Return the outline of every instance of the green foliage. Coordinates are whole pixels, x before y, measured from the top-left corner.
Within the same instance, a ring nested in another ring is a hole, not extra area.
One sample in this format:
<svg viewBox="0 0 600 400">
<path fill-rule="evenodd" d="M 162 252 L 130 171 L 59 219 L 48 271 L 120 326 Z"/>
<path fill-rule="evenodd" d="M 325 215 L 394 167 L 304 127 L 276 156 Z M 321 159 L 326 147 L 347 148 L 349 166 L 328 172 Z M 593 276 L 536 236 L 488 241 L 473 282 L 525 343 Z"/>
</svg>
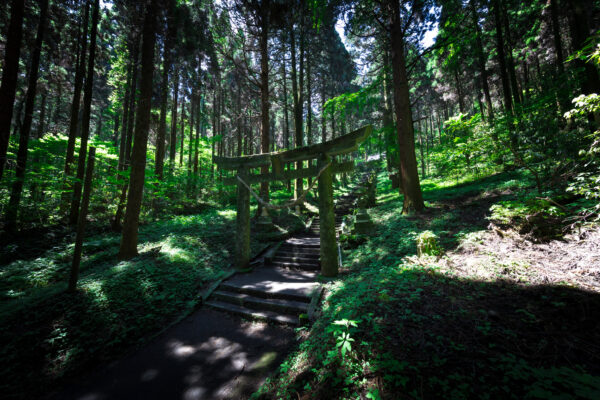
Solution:
<svg viewBox="0 0 600 400">
<path fill-rule="evenodd" d="M 417 254 L 420 256 L 428 255 L 431 256 L 439 256 L 443 254 L 443 250 L 438 243 L 438 237 L 431 231 L 427 230 L 418 234 L 416 239 L 417 249 Z"/>
<path fill-rule="evenodd" d="M 22 259 L 3 266 L 0 270 L 0 339 L 3 344 L 0 354 L 5 365 L 0 374 L 2 392 L 8 397 L 23 396 L 35 397 L 55 385 L 62 378 L 121 355 L 133 346 L 146 341 L 175 321 L 191 312 L 198 303 L 200 292 L 228 271 L 234 248 L 230 237 L 235 225 L 235 212 L 231 209 L 209 208 L 200 214 L 178 216 L 144 225 L 140 229 L 140 255 L 132 260 L 119 262 L 116 258 L 120 238 L 118 234 L 97 234 L 85 240 L 78 292 L 73 295 L 65 294 L 73 248 L 71 236 L 53 239 L 54 246 L 32 259 L 27 259 L 28 254 L 21 254 Z M 262 249 L 262 244 L 253 239 L 251 246 L 254 253 Z M 98 231 L 93 224 L 88 231 Z"/>
<path fill-rule="evenodd" d="M 288 357 L 277 375 L 265 383 L 255 397 L 293 399 L 299 393 L 312 398 L 396 398 L 400 392 L 408 398 L 577 398 L 592 398 L 598 394 L 600 378 L 592 372 L 594 362 L 590 357 L 574 366 L 567 362 L 552 362 L 537 356 L 541 351 L 570 352 L 562 344 L 564 332 L 540 335 L 540 326 L 555 326 L 558 311 L 548 304 L 547 298 L 561 299 L 561 307 L 579 307 L 580 298 L 565 292 L 529 292 L 523 288 L 456 277 L 442 269 L 433 258 L 419 259 L 415 257 L 415 239 L 419 236 L 437 236 L 448 250 L 459 245 L 461 239 L 485 229 L 487 221 L 474 226 L 471 218 L 465 220 L 459 210 L 440 206 L 460 204 L 468 196 L 476 198 L 490 192 L 499 193 L 512 190 L 526 191 L 532 185 L 526 174 L 505 173 L 482 179 L 455 184 L 444 181 L 424 180 L 425 197 L 429 199 L 432 210 L 426 218 L 407 218 L 400 215 L 402 200 L 383 178 L 378 193 L 378 207 L 371 210 L 377 233 L 370 240 L 344 253 L 344 264 L 350 271 L 341 278 L 329 284 L 322 314 L 297 352 Z M 490 207 L 484 199 L 465 208 L 464 213 L 476 213 L 476 207 Z M 571 329 L 580 323 L 579 316 L 560 320 Z M 489 318 L 489 309 L 502 310 L 502 319 Z M 508 194 L 499 198 L 507 200 L 516 196 Z"/>
<path fill-rule="evenodd" d="M 596 130 L 586 135 L 589 145 L 580 151 L 581 161 L 578 172 L 568 186 L 567 191 L 583 197 L 593 203 L 586 211 L 590 215 L 597 215 L 600 208 L 600 163 L 598 155 L 600 154 L 600 130 Z M 575 108 L 569 111 L 565 114 L 565 118 L 577 118 L 581 120 L 585 119 L 590 114 L 598 115 L 600 112 L 600 96 L 597 94 L 592 94 L 587 96 L 583 95 L 576 97 L 573 101 Z M 600 50 L 596 50 L 595 54 L 600 54 Z"/>
<path fill-rule="evenodd" d="M 354 328 L 358 327 L 358 321 L 343 319 L 332 322 L 333 323 L 330 330 L 335 338 L 336 346 L 340 351 L 342 358 L 346 358 L 346 353 L 350 353 L 352 349 L 352 343 L 354 340 L 350 335 L 350 328 Z"/>
</svg>

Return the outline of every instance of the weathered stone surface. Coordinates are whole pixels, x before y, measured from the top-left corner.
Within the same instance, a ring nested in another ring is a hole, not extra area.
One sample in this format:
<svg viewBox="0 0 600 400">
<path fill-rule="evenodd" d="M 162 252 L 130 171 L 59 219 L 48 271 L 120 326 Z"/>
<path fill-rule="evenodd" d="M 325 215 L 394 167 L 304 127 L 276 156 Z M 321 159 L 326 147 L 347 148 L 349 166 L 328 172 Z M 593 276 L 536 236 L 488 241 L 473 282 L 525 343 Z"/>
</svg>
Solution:
<svg viewBox="0 0 600 400">
<path fill-rule="evenodd" d="M 250 260 L 250 193 L 246 187 L 242 184 L 238 182 L 237 191 L 237 204 L 236 227 L 236 241 L 235 264 L 236 268 L 242 269 L 247 267 Z M 238 170 L 238 174 L 242 177 L 246 177 L 248 175 L 248 171 L 245 167 Z"/>
<path fill-rule="evenodd" d="M 361 234 L 365 235 L 370 233 L 374 226 L 372 221 L 366 209 L 360 209 L 356 215 L 356 219 L 354 223 L 354 230 L 356 234 Z"/>
<path fill-rule="evenodd" d="M 335 218 L 333 200 L 332 174 L 329 167 L 319 177 L 319 201 L 320 235 L 321 271 L 323 276 L 330 277 L 335 277 L 338 273 L 338 256 L 336 235 L 335 226 Z M 319 161 L 320 168 L 330 162 L 330 157 L 324 154 Z"/>
</svg>

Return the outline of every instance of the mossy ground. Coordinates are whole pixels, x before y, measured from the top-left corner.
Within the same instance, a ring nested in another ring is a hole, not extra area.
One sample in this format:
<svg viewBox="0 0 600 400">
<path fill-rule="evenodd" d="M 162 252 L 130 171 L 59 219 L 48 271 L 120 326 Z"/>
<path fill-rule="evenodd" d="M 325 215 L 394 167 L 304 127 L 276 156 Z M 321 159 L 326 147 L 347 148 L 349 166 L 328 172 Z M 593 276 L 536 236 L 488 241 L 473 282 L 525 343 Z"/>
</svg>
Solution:
<svg viewBox="0 0 600 400">
<path fill-rule="evenodd" d="M 576 282 L 543 283 L 523 265 L 507 265 L 500 257 L 490 257 L 482 268 L 493 273 L 481 274 L 474 270 L 452 267 L 465 264 L 471 254 L 481 255 L 485 248 L 460 255 L 460 247 L 480 235 L 488 234 L 490 207 L 501 201 L 518 201 L 519 196 L 532 190 L 532 183 L 524 173 L 512 172 L 461 182 L 423 181 L 428 210 L 422 215 L 404 216 L 400 214 L 402 199 L 390 187 L 387 179 L 380 177 L 378 207 L 369 210 L 377 229 L 369 240 L 344 254 L 344 269 L 338 279 L 328 284 L 322 315 L 310 329 L 300 331 L 304 339 L 297 351 L 286 360 L 255 396 L 259 398 L 363 398 L 376 399 L 467 398 L 514 399 L 533 398 L 594 399 L 600 397 L 600 328 L 597 316 L 600 309 L 600 291 L 583 290 Z M 426 229 L 436 234 L 447 255 L 442 257 L 416 257 L 416 236 Z M 508 267 L 510 274 L 503 273 Z"/>
</svg>

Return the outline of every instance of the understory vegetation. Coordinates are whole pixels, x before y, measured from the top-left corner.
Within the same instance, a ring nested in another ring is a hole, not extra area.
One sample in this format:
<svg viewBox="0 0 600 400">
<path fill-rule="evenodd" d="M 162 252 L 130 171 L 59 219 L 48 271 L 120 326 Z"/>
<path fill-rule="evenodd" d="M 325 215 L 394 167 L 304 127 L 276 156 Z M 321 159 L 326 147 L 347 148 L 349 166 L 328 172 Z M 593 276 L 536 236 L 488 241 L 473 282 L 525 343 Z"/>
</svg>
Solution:
<svg viewBox="0 0 600 400">
<path fill-rule="evenodd" d="M 305 241 L 316 254 L 297 253 L 284 266 L 318 268 L 316 249 L 321 237 L 330 240 L 322 248 L 324 297 L 314 325 L 298 328 L 299 345 L 255 394 L 255 398 L 480 399 L 600 399 L 600 0 L 37 0 L 0 1 L 0 396 L 23 400 L 40 397 L 144 345 L 200 306 L 204 294 L 232 272 L 253 272 L 246 245 L 249 196 L 251 221 L 250 259 L 304 228 L 322 207 L 327 214 L 311 234 L 331 229 L 330 178 L 337 198 L 353 192 L 364 177 L 377 178 L 377 202 L 367 210 L 365 197 L 343 221 L 351 225 L 361 216 L 368 234 L 342 230 L 336 250 L 332 232 Z M 259 233 L 257 227 L 268 205 L 284 207 L 269 213 L 276 227 Z"/>
<path fill-rule="evenodd" d="M 21 254 L 15 255 L 7 245 L 0 254 L 5 260 L 15 259 L 0 268 L 0 318 L 3 322 L 0 331 L 0 357 L 6 365 L 0 373 L 1 391 L 8 398 L 39 396 L 57 387 L 60 382 L 94 368 L 100 362 L 113 360 L 138 347 L 186 316 L 202 303 L 202 294 L 217 281 L 233 273 L 232 258 L 235 243 L 229 239 L 235 228 L 235 210 L 231 207 L 204 205 L 204 211 L 187 215 L 174 215 L 144 224 L 140 230 L 140 255 L 128 261 L 118 261 L 117 256 L 119 236 L 110 230 L 103 232 L 101 223 L 92 227 L 91 231 L 98 231 L 86 240 L 80 278 L 81 290 L 74 296 L 65 291 L 71 263 L 73 247 L 71 234 L 63 231 L 40 232 L 44 240 L 33 243 L 29 250 L 26 242 L 19 242 Z M 273 218 L 283 231 L 298 229 L 297 219 L 283 212 Z M 256 255 L 265 249 L 265 243 L 253 237 L 251 244 L 252 254 Z M 275 193 L 275 197 L 288 195 L 282 190 Z"/>
<path fill-rule="evenodd" d="M 458 183 L 434 179 L 423 182 L 428 203 L 428 210 L 419 217 L 402 217 L 398 211 L 402 201 L 381 174 L 377 207 L 369 209 L 377 230 L 360 244 L 344 251 L 344 271 L 338 280 L 328 283 L 322 314 L 313 327 L 299 329 L 303 342 L 256 394 L 254 398 L 367 398 L 371 399 L 402 398 L 534 398 L 596 399 L 600 394 L 597 342 L 600 338 L 595 314 L 600 306 L 600 289 L 597 278 L 597 255 L 587 253 L 597 249 L 598 231 L 595 225 L 582 227 L 589 241 L 587 246 L 573 237 L 565 239 L 578 242 L 569 250 L 575 252 L 565 259 L 566 248 L 553 252 L 548 247 L 556 242 L 544 232 L 529 239 L 516 232 L 511 240 L 508 232 L 499 233 L 493 229 L 509 220 L 527 219 L 543 210 L 550 217 L 565 216 L 551 207 L 541 207 L 531 200 L 536 198 L 535 181 L 526 170 L 494 174 L 484 178 L 465 177 Z M 417 243 L 423 231 L 435 240 L 440 254 L 417 256 Z M 534 246 L 531 239 L 544 242 L 544 247 L 533 257 L 522 250 L 520 259 L 513 259 L 505 247 Z M 581 204 L 575 201 L 560 207 L 574 216 L 583 209 Z M 581 260 L 584 267 L 570 276 L 564 271 L 578 267 Z M 564 228 L 570 224 L 564 218 L 553 222 Z M 563 259 L 552 260 L 559 253 Z"/>
</svg>

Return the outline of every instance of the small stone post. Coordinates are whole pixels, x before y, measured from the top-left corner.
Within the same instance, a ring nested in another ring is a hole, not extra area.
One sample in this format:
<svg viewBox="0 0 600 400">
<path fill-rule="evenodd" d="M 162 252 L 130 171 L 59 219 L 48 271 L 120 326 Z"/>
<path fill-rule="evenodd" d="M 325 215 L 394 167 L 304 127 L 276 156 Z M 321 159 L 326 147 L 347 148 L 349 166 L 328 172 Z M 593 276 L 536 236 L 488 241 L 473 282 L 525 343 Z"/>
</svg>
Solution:
<svg viewBox="0 0 600 400">
<path fill-rule="evenodd" d="M 235 264 L 236 268 L 241 269 L 246 268 L 250 260 L 250 192 L 242 183 L 238 181 L 237 186 L 237 204 L 236 227 L 236 243 Z M 238 176 L 245 181 L 247 181 L 248 174 L 248 170 L 246 167 L 242 167 L 237 170 Z"/>
<path fill-rule="evenodd" d="M 338 273 L 338 253 L 335 226 L 335 219 L 333 199 L 332 174 L 332 168 L 330 164 L 319 177 L 318 186 L 319 200 L 320 234 L 320 246 L 321 274 L 326 277 L 335 277 Z M 331 161 L 331 158 L 324 153 L 320 158 L 318 164 L 319 170 L 324 166 Z"/>
</svg>

